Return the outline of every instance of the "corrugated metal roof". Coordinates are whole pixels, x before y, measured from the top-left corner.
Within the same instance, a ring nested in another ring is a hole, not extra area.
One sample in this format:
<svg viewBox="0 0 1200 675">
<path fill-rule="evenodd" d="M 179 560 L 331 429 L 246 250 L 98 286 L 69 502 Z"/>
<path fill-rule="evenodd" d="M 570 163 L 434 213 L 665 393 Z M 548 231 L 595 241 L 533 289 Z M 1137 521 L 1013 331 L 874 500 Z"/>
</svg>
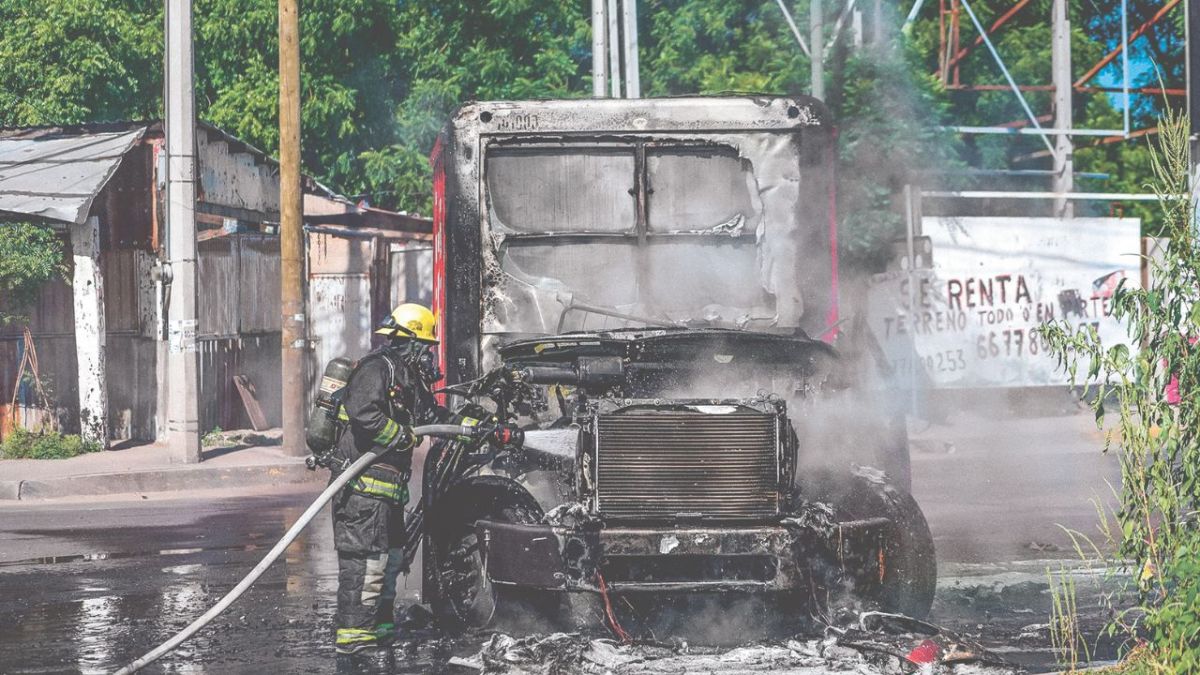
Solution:
<svg viewBox="0 0 1200 675">
<path fill-rule="evenodd" d="M 146 127 L 141 126 L 130 130 L 77 135 L 48 135 L 30 138 L 10 137 L 0 139 L 0 216 L 26 216 L 77 224 L 85 221 L 94 199 L 112 175 L 127 152 L 144 134 Z"/>
</svg>

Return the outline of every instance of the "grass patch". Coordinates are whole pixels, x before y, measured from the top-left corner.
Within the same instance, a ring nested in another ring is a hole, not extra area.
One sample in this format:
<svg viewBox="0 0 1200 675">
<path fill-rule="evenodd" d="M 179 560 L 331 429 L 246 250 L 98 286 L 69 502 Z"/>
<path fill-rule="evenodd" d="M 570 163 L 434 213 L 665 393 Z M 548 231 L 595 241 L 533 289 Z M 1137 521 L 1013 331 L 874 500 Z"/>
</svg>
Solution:
<svg viewBox="0 0 1200 675">
<path fill-rule="evenodd" d="M 97 443 L 86 441 L 79 436 L 74 434 L 66 435 L 54 431 L 34 432 L 17 428 L 0 445 L 0 458 L 7 459 L 63 459 L 100 451 L 102 447 Z"/>
<path fill-rule="evenodd" d="M 216 426 L 201 437 L 201 443 L 202 447 L 210 447 L 215 446 L 223 442 L 225 439 L 222 428 L 220 426 Z"/>
<path fill-rule="evenodd" d="M 1121 662 L 1115 665 L 1097 670 L 1098 675 L 1173 675 L 1178 672 L 1189 672 L 1175 670 L 1169 663 L 1169 655 L 1166 659 L 1152 646 L 1147 643 L 1141 643 L 1134 646 Z"/>
</svg>

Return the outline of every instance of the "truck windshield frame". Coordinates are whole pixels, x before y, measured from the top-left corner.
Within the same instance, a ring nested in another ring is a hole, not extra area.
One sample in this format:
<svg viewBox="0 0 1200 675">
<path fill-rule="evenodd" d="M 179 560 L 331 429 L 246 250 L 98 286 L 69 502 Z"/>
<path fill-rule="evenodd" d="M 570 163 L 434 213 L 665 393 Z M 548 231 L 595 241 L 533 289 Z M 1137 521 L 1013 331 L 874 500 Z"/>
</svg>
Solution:
<svg viewBox="0 0 1200 675">
<path fill-rule="evenodd" d="M 503 317 L 481 326 L 484 334 L 536 334 L 598 328 L 695 325 L 768 328 L 776 317 L 775 298 L 761 283 L 764 210 L 752 164 L 735 146 L 714 140 L 664 139 L 625 136 L 608 141 L 489 138 L 483 142 L 480 181 L 481 209 L 500 270 L 498 275 L 484 274 L 483 284 L 521 284 L 543 300 L 510 307 Z M 555 267 L 547 258 L 564 258 L 562 275 L 547 273 Z M 571 213 L 570 208 L 608 209 L 605 213 Z M 628 251 L 605 252 L 590 245 L 627 247 Z M 708 268 L 709 278 L 688 279 L 700 268 Z M 671 296 L 665 287 L 677 282 L 681 287 Z M 611 255 L 611 267 L 597 263 Z M 592 284 L 569 283 L 584 277 Z M 601 175 L 585 176 L 588 167 Z M 548 248 L 562 248 L 550 257 Z"/>
</svg>

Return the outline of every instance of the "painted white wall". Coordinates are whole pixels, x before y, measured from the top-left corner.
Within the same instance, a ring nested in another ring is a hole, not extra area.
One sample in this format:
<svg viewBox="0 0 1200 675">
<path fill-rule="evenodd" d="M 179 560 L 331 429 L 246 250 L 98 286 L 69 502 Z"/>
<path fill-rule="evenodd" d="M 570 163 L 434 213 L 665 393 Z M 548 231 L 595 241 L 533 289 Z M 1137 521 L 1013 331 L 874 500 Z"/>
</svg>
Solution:
<svg viewBox="0 0 1200 675">
<path fill-rule="evenodd" d="M 69 226 L 74 266 L 72 289 L 76 329 L 76 351 L 78 364 L 80 425 L 82 438 L 107 446 L 109 437 L 107 420 L 108 410 L 105 351 L 106 337 L 103 277 L 99 258 L 100 252 L 99 219 L 90 216 L 84 223 Z"/>
<path fill-rule="evenodd" d="M 1002 387 L 1070 384 L 1069 378 L 1039 339 L 1031 335 L 1044 321 L 1066 319 L 1073 325 L 1093 324 L 1106 345 L 1131 344 L 1126 329 L 1112 317 L 1111 293 L 1119 280 L 1134 287 L 1141 286 L 1140 219 L 1126 218 L 971 217 L 923 217 L 922 232 L 932 242 L 932 269 L 898 269 L 873 277 L 869 293 L 869 326 L 897 374 L 898 384 L 905 385 L 914 375 L 919 387 Z"/>
</svg>

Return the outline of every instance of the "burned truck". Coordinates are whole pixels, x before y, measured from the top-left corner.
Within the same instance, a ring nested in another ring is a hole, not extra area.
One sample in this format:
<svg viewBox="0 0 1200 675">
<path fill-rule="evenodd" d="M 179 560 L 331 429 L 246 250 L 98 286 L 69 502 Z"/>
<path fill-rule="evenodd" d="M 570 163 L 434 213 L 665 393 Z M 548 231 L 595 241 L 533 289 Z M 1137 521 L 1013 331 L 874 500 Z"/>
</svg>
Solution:
<svg viewBox="0 0 1200 675">
<path fill-rule="evenodd" d="M 424 545 L 424 592 L 445 627 L 474 629 L 488 625 L 504 602 L 535 599 L 538 610 L 551 614 L 578 598 L 723 592 L 771 595 L 799 614 L 844 591 L 887 610 L 922 616 L 930 609 L 936 576 L 931 532 L 907 489 L 907 446 L 894 441 L 894 424 L 854 385 L 856 368 L 831 344 L 839 329 L 832 127 L 825 106 L 811 97 L 734 97 L 473 103 L 461 108 L 443 131 L 434 152 L 434 305 L 442 324 L 441 363 L 452 399 L 489 396 L 494 405 L 478 414 L 519 420 L 528 437 L 524 448 L 473 458 L 474 470 L 445 485 L 463 459 L 461 451 L 441 449 L 426 458 L 423 485 L 428 498 Z"/>
</svg>

